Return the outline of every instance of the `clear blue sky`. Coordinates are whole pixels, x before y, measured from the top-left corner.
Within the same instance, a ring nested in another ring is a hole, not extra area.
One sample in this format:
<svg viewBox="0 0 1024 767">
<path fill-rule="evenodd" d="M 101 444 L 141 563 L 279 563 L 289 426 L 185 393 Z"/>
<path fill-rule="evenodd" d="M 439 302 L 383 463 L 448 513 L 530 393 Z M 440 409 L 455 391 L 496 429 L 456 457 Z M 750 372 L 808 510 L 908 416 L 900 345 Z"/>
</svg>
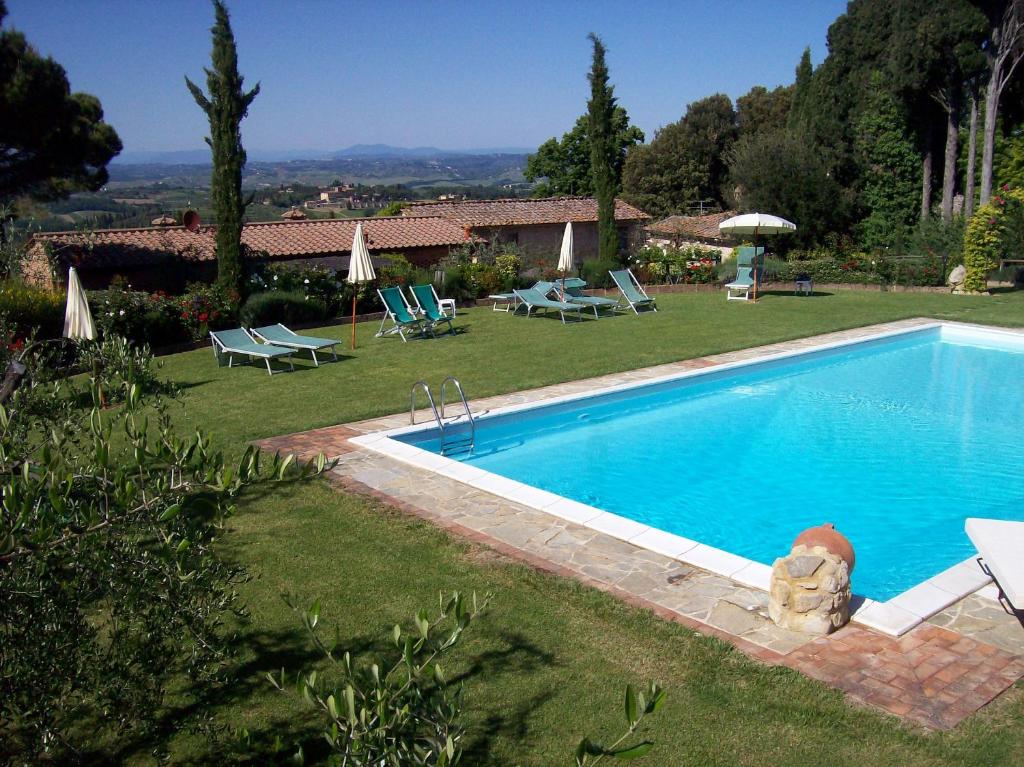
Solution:
<svg viewBox="0 0 1024 767">
<path fill-rule="evenodd" d="M 593 30 L 604 39 L 615 96 L 650 139 L 655 129 L 680 118 L 689 102 L 720 91 L 734 98 L 758 83 L 770 87 L 791 82 L 801 51 L 809 45 L 816 65 L 824 58 L 827 27 L 845 8 L 845 0 L 805 0 L 634 2 L 514 0 L 380 2 L 229 0 L 241 69 L 249 86 L 259 81 L 263 88 L 243 126 L 244 141 L 252 149 L 339 149 L 358 142 L 447 148 L 530 147 L 568 130 L 585 109 L 590 48 L 586 35 Z M 202 69 L 210 60 L 212 9 L 207 0 L 7 0 L 9 15 L 4 25 L 24 31 L 30 42 L 65 66 L 73 89 L 97 94 L 128 151 L 195 149 L 208 131 L 205 118 L 184 88 L 184 74 L 205 86 Z"/>
</svg>

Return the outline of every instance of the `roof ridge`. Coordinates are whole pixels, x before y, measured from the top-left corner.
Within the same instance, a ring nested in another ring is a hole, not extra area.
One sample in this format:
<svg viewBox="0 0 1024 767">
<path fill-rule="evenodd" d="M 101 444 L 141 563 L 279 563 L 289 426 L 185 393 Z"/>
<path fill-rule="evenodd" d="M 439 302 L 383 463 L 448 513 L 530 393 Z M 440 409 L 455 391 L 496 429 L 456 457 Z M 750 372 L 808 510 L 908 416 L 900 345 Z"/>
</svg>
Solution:
<svg viewBox="0 0 1024 767">
<path fill-rule="evenodd" d="M 449 200 L 435 200 L 411 201 L 410 206 L 450 205 L 455 204 L 516 203 L 514 202 L 533 203 L 574 200 L 597 200 L 593 197 L 582 195 L 565 195 L 540 198 L 501 198 L 479 199 Z"/>
<path fill-rule="evenodd" d="M 73 235 L 80 235 L 84 236 L 102 234 L 148 232 L 192 231 L 183 225 L 147 226 L 77 230 L 63 230 L 34 232 L 29 239 L 39 239 Z M 391 221 L 398 220 L 409 221 L 409 217 L 398 215 L 396 216 L 346 217 L 331 219 L 327 218 L 274 221 L 249 221 L 243 222 L 243 228 L 249 226 L 280 226 L 373 221 Z M 450 222 L 449 218 L 439 215 L 433 216 L 418 216 L 418 220 L 430 220 L 434 219 Z M 215 229 L 217 224 L 201 224 L 200 230 Z"/>
</svg>

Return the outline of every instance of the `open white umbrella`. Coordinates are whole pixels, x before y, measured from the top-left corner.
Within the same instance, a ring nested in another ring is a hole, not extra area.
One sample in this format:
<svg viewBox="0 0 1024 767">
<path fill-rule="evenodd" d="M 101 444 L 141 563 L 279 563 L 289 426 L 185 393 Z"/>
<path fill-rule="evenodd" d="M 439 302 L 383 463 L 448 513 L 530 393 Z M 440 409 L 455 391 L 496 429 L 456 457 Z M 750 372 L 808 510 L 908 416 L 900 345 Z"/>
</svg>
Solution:
<svg viewBox="0 0 1024 767">
<path fill-rule="evenodd" d="M 85 292 L 75 269 L 72 266 L 69 270 L 68 283 L 68 293 L 63 333 L 63 337 L 93 340 L 96 336 L 95 327 L 88 304 Z"/>
<path fill-rule="evenodd" d="M 746 235 L 753 235 L 754 241 L 754 282 L 753 301 L 757 300 L 759 277 L 757 246 L 758 235 L 777 234 L 791 232 L 796 230 L 796 225 L 789 221 L 773 215 L 754 212 L 731 217 L 720 223 L 719 228 L 723 234 Z"/>
<path fill-rule="evenodd" d="M 357 223 L 351 250 L 349 269 L 346 281 L 354 286 L 374 280 L 376 277 L 366 244 L 361 223 Z M 351 349 L 355 349 L 356 345 L 355 326 L 357 289 L 353 286 Z"/>
<path fill-rule="evenodd" d="M 567 222 L 564 230 L 559 259 L 557 268 L 562 274 L 562 300 L 564 300 L 565 294 L 565 275 L 573 269 L 573 251 L 574 247 L 572 222 Z"/>
</svg>

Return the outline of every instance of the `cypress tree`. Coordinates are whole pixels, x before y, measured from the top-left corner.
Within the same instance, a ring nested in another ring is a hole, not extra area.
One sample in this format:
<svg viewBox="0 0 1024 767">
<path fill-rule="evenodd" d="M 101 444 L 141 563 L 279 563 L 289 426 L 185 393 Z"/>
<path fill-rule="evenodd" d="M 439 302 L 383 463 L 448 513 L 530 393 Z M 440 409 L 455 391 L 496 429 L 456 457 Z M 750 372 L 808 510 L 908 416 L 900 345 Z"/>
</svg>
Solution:
<svg viewBox="0 0 1024 767">
<path fill-rule="evenodd" d="M 809 48 L 805 48 L 797 67 L 794 88 L 787 125 L 792 130 L 805 130 L 810 127 L 812 104 L 813 97 L 811 92 L 813 72 L 813 67 Z"/>
<path fill-rule="evenodd" d="M 591 87 L 591 97 L 588 103 L 588 124 L 591 147 L 591 171 L 598 212 L 598 252 L 601 259 L 616 259 L 619 248 L 619 237 L 615 219 L 615 196 L 617 189 L 616 166 L 616 138 L 613 124 L 616 105 L 612 87 L 608 81 L 608 71 L 605 62 L 605 48 L 599 37 L 592 33 L 588 37 L 593 45 L 592 67 L 588 76 Z"/>
<path fill-rule="evenodd" d="M 213 40 L 212 69 L 206 69 L 208 96 L 186 76 L 186 84 L 197 104 L 208 115 L 211 135 L 205 139 L 212 151 L 211 195 L 217 224 L 216 249 L 218 264 L 218 283 L 237 301 L 241 300 L 244 287 L 241 236 L 243 217 L 247 201 L 242 198 L 241 175 L 247 156 L 242 146 L 239 126 L 255 96 L 259 93 L 259 83 L 247 93 L 242 90 L 243 78 L 238 71 L 237 52 L 228 13 L 223 0 L 213 0 L 216 20 L 211 30 Z"/>
</svg>

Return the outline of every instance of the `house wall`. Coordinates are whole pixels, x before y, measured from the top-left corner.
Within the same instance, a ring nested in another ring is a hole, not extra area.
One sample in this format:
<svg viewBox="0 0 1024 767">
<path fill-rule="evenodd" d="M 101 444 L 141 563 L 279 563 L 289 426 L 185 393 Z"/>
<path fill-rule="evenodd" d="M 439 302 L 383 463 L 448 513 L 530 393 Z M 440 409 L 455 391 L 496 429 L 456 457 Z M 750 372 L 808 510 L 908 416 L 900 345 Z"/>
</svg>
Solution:
<svg viewBox="0 0 1024 767">
<path fill-rule="evenodd" d="M 473 227 L 473 234 L 493 242 L 503 243 L 512 242 L 518 244 L 523 254 L 528 257 L 557 261 L 565 228 L 564 224 L 516 225 L 493 227 Z M 580 261 L 598 257 L 598 227 L 596 222 L 573 223 L 573 238 L 575 258 Z M 620 239 L 623 249 L 627 249 L 641 235 L 642 226 L 631 223 L 619 223 Z"/>
</svg>

